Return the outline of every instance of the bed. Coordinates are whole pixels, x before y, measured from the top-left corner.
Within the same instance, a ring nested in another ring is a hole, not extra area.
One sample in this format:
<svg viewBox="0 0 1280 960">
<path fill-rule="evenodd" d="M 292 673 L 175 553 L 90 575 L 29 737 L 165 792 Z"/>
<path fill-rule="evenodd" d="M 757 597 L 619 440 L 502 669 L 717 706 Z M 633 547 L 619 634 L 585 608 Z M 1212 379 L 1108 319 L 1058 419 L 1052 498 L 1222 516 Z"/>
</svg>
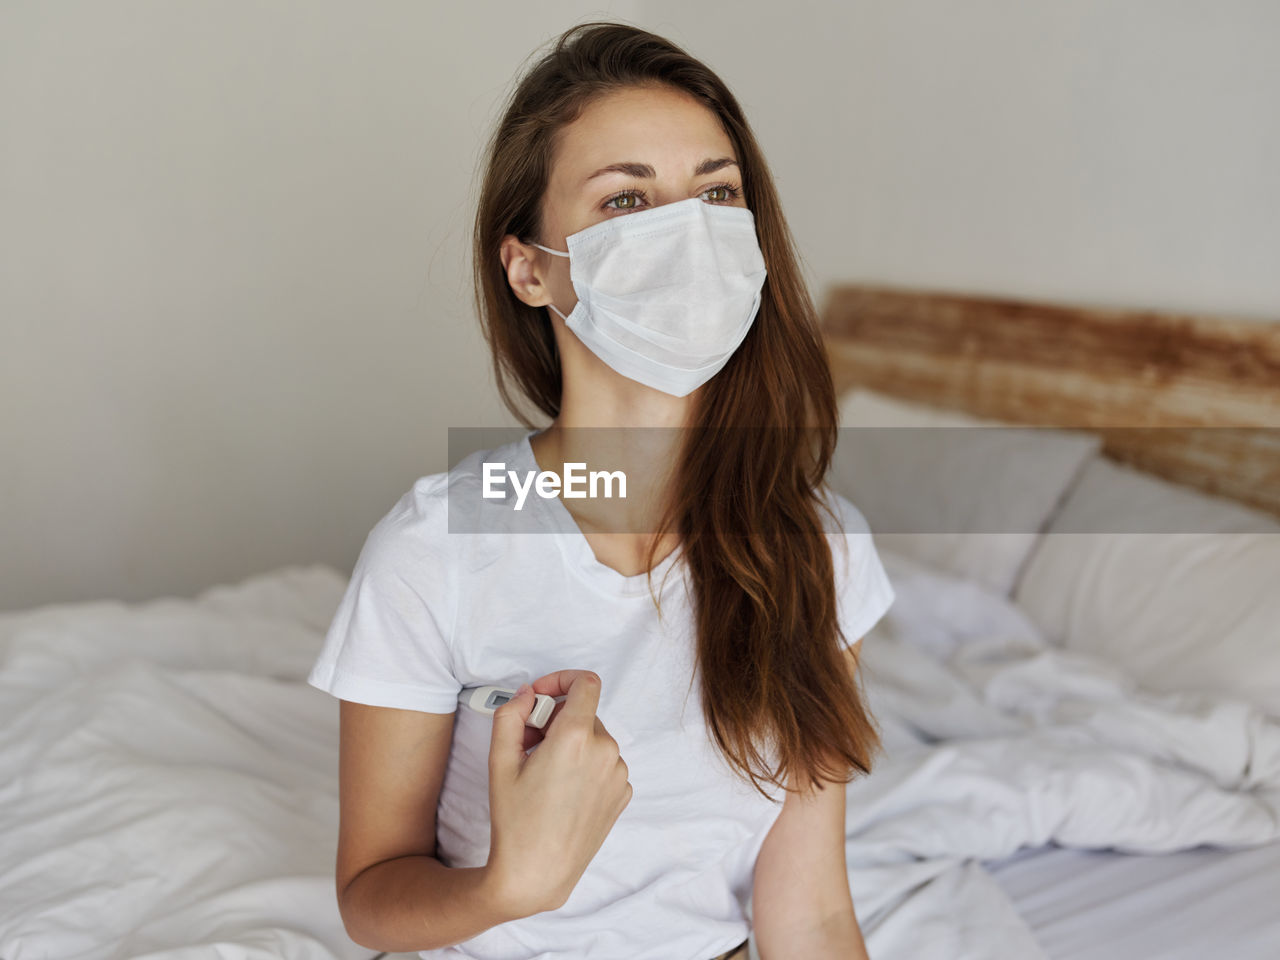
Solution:
<svg viewBox="0 0 1280 960">
<path fill-rule="evenodd" d="M 833 472 L 839 486 L 867 515 L 900 600 L 865 645 L 864 669 L 876 713 L 890 721 L 891 758 L 851 790 L 847 861 L 872 956 L 1181 960 L 1209 955 L 1251 960 L 1280 956 L 1280 849 L 1277 837 L 1280 694 L 1280 523 L 1280 325 L 1235 319 L 1043 303 L 850 284 L 831 291 L 822 311 L 844 425 Z"/>
<path fill-rule="evenodd" d="M 1103 311 L 850 285 L 832 291 L 822 311 L 844 423 L 831 482 L 865 510 L 898 599 L 863 645 L 863 681 L 886 747 L 872 775 L 849 785 L 846 847 L 851 889 L 874 960 L 1273 959 L 1280 951 L 1280 613 L 1272 585 L 1280 581 L 1279 325 Z M 337 704 L 304 681 L 346 583 L 345 572 L 318 565 L 287 567 L 185 598 L 64 604 L 0 614 L 0 960 L 223 957 L 357 960 L 377 956 L 345 937 L 332 888 L 337 822 Z M 922 480 L 945 483 L 947 507 L 921 521 Z"/>
</svg>

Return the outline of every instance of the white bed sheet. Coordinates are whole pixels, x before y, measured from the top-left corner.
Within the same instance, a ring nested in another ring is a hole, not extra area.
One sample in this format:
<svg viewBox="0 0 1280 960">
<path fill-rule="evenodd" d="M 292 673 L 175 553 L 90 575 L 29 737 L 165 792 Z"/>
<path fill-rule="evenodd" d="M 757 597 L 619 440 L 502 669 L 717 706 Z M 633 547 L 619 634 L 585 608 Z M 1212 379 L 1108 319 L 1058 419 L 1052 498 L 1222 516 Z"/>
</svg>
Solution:
<svg viewBox="0 0 1280 960">
<path fill-rule="evenodd" d="M 336 569 L 319 567 L 280 569 L 240 584 L 213 588 L 195 599 L 166 598 L 139 605 L 105 602 L 59 605 L 0 615 L 0 958 L 10 960 L 361 960 L 375 954 L 347 938 L 337 908 L 334 878 L 337 814 L 337 712 L 334 700 L 305 684 L 305 677 L 347 580 Z"/>
<path fill-rule="evenodd" d="M 1155 856 L 1050 847 L 1024 850 L 1012 857 L 985 865 L 1029 925 L 1049 960 L 1205 960 L 1206 955 L 1231 960 L 1273 960 L 1280 955 L 1280 841 L 1241 850 L 1201 848 Z"/>
<path fill-rule="evenodd" d="M 1206 956 L 1232 960 L 1277 960 L 1280 948 L 1280 841 L 1237 850 L 1201 848 L 1155 856 L 1056 847 L 1027 848 L 1008 858 L 983 864 L 1029 927 L 1041 951 L 1052 960 L 1206 960 Z M 872 960 L 909 960 L 907 956 L 872 950 Z M 382 960 L 417 960 L 417 953 L 387 954 Z"/>
<path fill-rule="evenodd" d="M 1238 960 L 1275 956 L 1277 839 L 1280 835 L 1280 725 L 1239 703 L 1145 696 L 1107 665 L 1050 648 L 1008 599 L 886 553 L 882 553 L 899 599 L 863 645 L 863 677 L 887 747 L 873 774 L 849 785 L 846 850 L 851 888 L 874 960 L 1137 960 L 1212 956 Z M 337 703 L 304 682 L 346 581 L 336 570 L 287 568 L 187 600 L 69 605 L 0 616 L 0 957 L 4 960 L 273 960 L 360 960 L 376 955 L 346 939 L 336 907 L 332 875 L 337 831 Z M 1143 854 L 1025 853 L 1048 844 Z M 1192 850 L 1205 844 L 1257 847 L 1233 852 Z"/>
<path fill-rule="evenodd" d="M 1251 871 L 1248 849 L 1280 841 L 1280 724 L 1243 701 L 1144 692 L 1111 663 L 1053 647 L 1008 599 L 883 550 L 882 554 L 899 600 L 863 646 L 862 666 L 871 708 L 883 728 L 886 750 L 871 774 L 848 787 L 846 855 L 851 887 L 872 957 L 878 960 L 1058 960 L 1061 944 L 1087 943 L 1093 917 L 1069 909 L 1038 928 L 1032 900 L 1018 901 L 1004 886 L 1019 888 L 1017 872 L 998 879 L 982 865 L 1047 845 L 1111 852 L 1120 875 L 1147 880 L 1167 856 L 1207 846 L 1223 870 Z M 1246 930 L 1269 929 L 1277 912 L 1274 876 L 1237 901 L 1235 912 L 1201 913 L 1198 929 L 1185 929 L 1180 945 L 1185 954 L 1243 960 L 1259 945 Z M 1111 905 L 1106 920 L 1137 938 L 1160 904 L 1133 898 Z M 1175 911 L 1194 885 L 1176 889 L 1167 883 L 1165 910 Z M 1162 953 L 1120 952 L 1100 956 L 1163 960 Z M 1205 872 L 1200 895 L 1209 897 L 1217 877 Z"/>
</svg>

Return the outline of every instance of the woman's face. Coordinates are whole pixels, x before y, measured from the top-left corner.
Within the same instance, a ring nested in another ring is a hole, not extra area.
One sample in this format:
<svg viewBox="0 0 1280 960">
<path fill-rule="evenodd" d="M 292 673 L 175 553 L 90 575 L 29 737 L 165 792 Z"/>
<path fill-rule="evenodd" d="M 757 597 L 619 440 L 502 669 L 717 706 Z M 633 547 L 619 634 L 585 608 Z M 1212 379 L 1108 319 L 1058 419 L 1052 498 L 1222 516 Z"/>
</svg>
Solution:
<svg viewBox="0 0 1280 960">
<path fill-rule="evenodd" d="M 715 113 L 690 96 L 673 88 L 633 88 L 616 91 L 592 102 L 575 121 L 562 129 L 552 160 L 552 169 L 542 208 L 543 235 L 537 241 L 556 250 L 567 251 L 566 237 L 604 220 L 698 196 L 710 204 L 746 207 L 738 158 Z M 567 316 L 577 301 L 569 276 L 570 261 L 507 237 L 502 253 L 514 289 L 524 302 L 540 306 L 549 301 Z M 526 262 L 520 261 L 508 247 L 514 243 Z"/>
<path fill-rule="evenodd" d="M 543 244 L 565 251 L 565 237 L 601 221 L 700 195 L 706 202 L 746 207 L 736 153 L 714 113 L 687 94 L 668 88 L 627 88 L 593 102 L 574 123 L 563 129 L 552 162 L 552 171 L 543 206 Z M 626 169 L 608 169 L 621 164 Z"/>
</svg>

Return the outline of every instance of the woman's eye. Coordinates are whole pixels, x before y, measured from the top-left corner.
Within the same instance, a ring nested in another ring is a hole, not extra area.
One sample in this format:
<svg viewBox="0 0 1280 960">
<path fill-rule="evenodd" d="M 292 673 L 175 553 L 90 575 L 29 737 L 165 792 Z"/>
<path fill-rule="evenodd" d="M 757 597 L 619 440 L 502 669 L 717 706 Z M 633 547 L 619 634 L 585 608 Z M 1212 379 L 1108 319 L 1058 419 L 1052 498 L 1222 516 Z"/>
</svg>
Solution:
<svg viewBox="0 0 1280 960">
<path fill-rule="evenodd" d="M 647 195 L 643 189 L 630 189 L 616 194 L 605 201 L 604 208 L 610 210 L 617 210 L 628 211 L 637 209 L 640 203 L 647 202 Z"/>
<path fill-rule="evenodd" d="M 627 210 L 634 209 L 637 200 L 644 197 L 643 191 L 627 191 L 610 197 L 605 203 L 606 208 L 618 210 Z M 618 206 L 611 206 L 611 204 L 623 201 L 631 201 Z"/>
<path fill-rule="evenodd" d="M 723 194 L 722 199 L 714 202 L 731 202 L 737 199 L 740 194 L 740 190 L 727 183 L 725 184 L 720 184 L 709 187 L 705 193 L 713 193 L 718 191 Z"/>
<path fill-rule="evenodd" d="M 639 203 L 647 199 L 645 192 L 641 190 L 627 190 L 614 195 L 606 200 L 603 205 L 604 209 L 627 211 L 636 209 Z M 711 185 L 703 191 L 702 196 L 706 197 L 712 194 L 719 194 L 711 199 L 712 203 L 722 204 L 731 203 L 737 200 L 741 194 L 741 189 L 727 183 Z"/>
</svg>

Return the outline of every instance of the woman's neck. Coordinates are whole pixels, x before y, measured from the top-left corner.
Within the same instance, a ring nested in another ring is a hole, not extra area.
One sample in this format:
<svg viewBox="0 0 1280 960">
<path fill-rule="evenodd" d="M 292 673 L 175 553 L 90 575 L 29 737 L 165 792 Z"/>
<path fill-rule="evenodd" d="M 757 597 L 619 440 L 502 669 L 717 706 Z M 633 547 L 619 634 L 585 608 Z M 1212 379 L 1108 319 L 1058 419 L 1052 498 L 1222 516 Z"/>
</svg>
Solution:
<svg viewBox="0 0 1280 960">
<path fill-rule="evenodd" d="M 653 543 L 683 446 L 685 427 L 693 407 L 693 395 L 679 399 L 635 384 L 620 385 L 615 382 L 577 396 L 566 390 L 559 417 L 530 441 L 540 469 L 563 475 L 565 463 L 582 463 L 588 477 L 592 471 L 619 471 L 625 476 L 626 496 L 609 498 L 599 496 L 582 498 L 560 498 L 600 562 L 628 576 L 647 571 L 650 547 L 655 548 L 655 563 L 660 563 L 678 544 L 678 534 L 668 533 L 658 544 Z"/>
</svg>

